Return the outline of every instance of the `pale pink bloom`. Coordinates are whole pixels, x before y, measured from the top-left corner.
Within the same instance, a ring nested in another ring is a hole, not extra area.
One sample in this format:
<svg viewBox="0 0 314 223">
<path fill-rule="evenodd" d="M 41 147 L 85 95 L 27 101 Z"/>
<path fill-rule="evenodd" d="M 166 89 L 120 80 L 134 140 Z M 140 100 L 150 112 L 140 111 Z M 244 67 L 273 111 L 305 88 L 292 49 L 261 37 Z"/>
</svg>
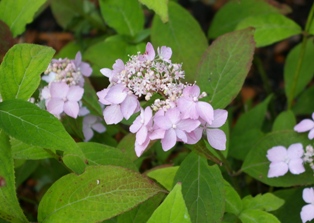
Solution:
<svg viewBox="0 0 314 223">
<path fill-rule="evenodd" d="M 313 120 L 309 119 L 305 119 L 303 120 L 294 127 L 294 130 L 297 132 L 305 132 L 309 131 L 308 137 L 311 141 L 314 138 L 314 113 L 312 113 L 312 118 Z"/>
<path fill-rule="evenodd" d="M 200 88 L 196 85 L 192 85 L 194 86 L 187 86 L 184 88 L 182 96 L 177 100 L 178 107 L 179 109 L 182 113 L 182 118 L 185 119 L 185 118 L 198 119 L 199 117 L 206 121 L 209 124 L 211 124 L 214 118 L 214 112 L 212 107 L 209 103 L 197 100 L 203 95 L 200 95 Z"/>
<path fill-rule="evenodd" d="M 160 49 L 158 46 L 157 50 L 159 57 L 163 60 L 169 62 L 172 55 L 172 51 L 170 47 L 162 46 Z"/>
<path fill-rule="evenodd" d="M 155 51 L 152 44 L 149 42 L 148 42 L 146 46 L 146 50 L 145 51 L 144 56 L 146 59 L 146 60 L 150 61 L 154 60 L 155 56 Z"/>
<path fill-rule="evenodd" d="M 161 115 L 154 118 L 154 124 L 161 129 L 165 131 L 165 136 L 161 139 L 162 147 L 164 151 L 168 151 L 170 149 L 175 145 L 178 140 L 186 143 L 188 139 L 186 134 L 196 129 L 200 124 L 201 123 L 197 120 L 187 119 L 181 119 L 181 115 L 179 110 L 176 108 L 172 108 L 166 111 L 164 116 Z"/>
<path fill-rule="evenodd" d="M 84 115 L 83 122 L 83 133 L 85 138 L 84 141 L 89 141 L 94 135 L 94 131 L 101 133 L 105 132 L 106 128 L 101 122 L 101 120 L 98 116 L 94 116 L 94 115 L 89 114 L 85 116 Z"/>
<path fill-rule="evenodd" d="M 305 188 L 303 191 L 303 200 L 308 204 L 302 207 L 301 213 L 300 213 L 302 221 L 304 223 L 308 221 L 310 221 L 314 219 L 314 188 Z"/>
<path fill-rule="evenodd" d="M 103 68 L 99 71 L 105 76 L 108 77 L 109 81 L 112 83 L 117 83 L 118 79 L 116 75 L 124 70 L 125 66 L 122 60 L 121 59 L 117 59 L 113 65 L 113 70 L 112 70 L 108 68 Z"/>
<path fill-rule="evenodd" d="M 80 52 L 77 52 L 77 53 L 74 60 L 72 60 L 76 68 L 80 71 L 83 76 L 89 77 L 92 73 L 92 69 L 88 63 L 82 61 L 82 56 Z"/>
<path fill-rule="evenodd" d="M 66 83 L 62 82 L 52 82 L 49 87 L 50 98 L 46 101 L 47 111 L 48 111 L 53 114 L 57 116 L 58 116 L 63 112 L 70 116 L 74 118 L 76 118 L 79 112 L 79 103 L 78 103 L 81 99 L 83 95 L 84 91 L 84 89 L 78 86 L 71 86 L 69 87 Z M 48 91 L 43 94 L 48 95 Z"/>
<path fill-rule="evenodd" d="M 296 143 L 289 146 L 287 150 L 284 146 L 277 146 L 273 147 L 267 151 L 267 157 L 270 162 L 271 160 L 270 167 L 268 173 L 269 178 L 282 176 L 286 174 L 289 169 L 292 174 L 299 174 L 304 173 L 305 169 L 303 165 L 303 161 L 302 157 L 304 153 L 302 144 L 300 143 Z"/>
</svg>

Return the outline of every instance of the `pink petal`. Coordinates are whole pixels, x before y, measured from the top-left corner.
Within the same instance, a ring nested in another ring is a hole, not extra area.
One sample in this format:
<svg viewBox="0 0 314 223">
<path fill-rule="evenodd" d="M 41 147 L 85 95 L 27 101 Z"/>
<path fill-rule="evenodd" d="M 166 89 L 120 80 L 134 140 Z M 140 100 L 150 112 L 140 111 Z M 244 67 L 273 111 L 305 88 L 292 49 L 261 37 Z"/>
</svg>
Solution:
<svg viewBox="0 0 314 223">
<path fill-rule="evenodd" d="M 121 104 L 121 111 L 125 119 L 128 120 L 130 117 L 132 115 L 139 110 L 140 107 L 139 102 L 136 96 L 134 95 L 127 95 L 127 96 L 123 102 Z"/>
<path fill-rule="evenodd" d="M 56 73 L 52 72 L 51 71 L 48 75 L 44 75 L 42 76 L 42 80 L 47 81 L 45 82 L 49 83 L 55 80 Z"/>
<path fill-rule="evenodd" d="M 207 129 L 206 131 L 207 135 L 207 139 L 210 145 L 214 148 L 218 150 L 225 150 L 226 148 L 226 136 L 224 132 L 222 130 L 218 129 Z"/>
<path fill-rule="evenodd" d="M 300 157 L 300 159 L 296 159 L 290 160 L 289 164 L 287 165 L 289 165 L 289 169 L 292 174 L 300 174 L 306 171 L 305 170 L 305 169 L 303 165 L 303 161 Z"/>
<path fill-rule="evenodd" d="M 310 131 L 308 135 L 308 137 L 311 141 L 314 137 L 314 128 L 311 130 Z"/>
<path fill-rule="evenodd" d="M 297 159 L 302 157 L 304 152 L 303 147 L 304 146 L 300 143 L 294 143 L 296 144 L 292 144 L 288 147 L 287 154 L 290 159 Z"/>
<path fill-rule="evenodd" d="M 151 140 L 160 139 L 164 138 L 165 134 L 166 131 L 162 129 L 155 129 L 154 131 L 150 132 L 148 136 Z"/>
<path fill-rule="evenodd" d="M 185 143 L 187 142 L 187 137 L 185 132 L 179 129 L 175 129 L 176 134 L 177 138 L 178 138 Z"/>
<path fill-rule="evenodd" d="M 83 120 L 83 125 L 85 125 L 89 126 L 89 127 L 97 121 L 97 117 L 93 115 L 88 115 L 84 117 Z"/>
<path fill-rule="evenodd" d="M 288 171 L 288 165 L 284 162 L 277 162 L 273 163 L 273 161 L 270 165 L 268 173 L 268 175 L 267 175 L 269 178 L 282 176 L 286 174 Z"/>
<path fill-rule="evenodd" d="M 221 127 L 224 123 L 225 124 L 226 121 L 228 116 L 228 112 L 225 110 L 221 109 L 218 109 L 214 110 L 214 120 L 213 120 L 211 125 L 209 126 L 215 128 Z"/>
<path fill-rule="evenodd" d="M 209 103 L 200 101 L 196 103 L 196 109 L 200 117 L 205 120 L 208 124 L 212 124 L 212 122 L 214 119 L 214 111 L 212 107 Z"/>
<path fill-rule="evenodd" d="M 183 91 L 183 95 L 186 97 L 191 97 L 193 99 L 194 97 L 198 98 L 200 94 L 200 90 L 199 86 L 195 85 L 191 86 L 186 86 Z"/>
<path fill-rule="evenodd" d="M 104 118 L 107 124 L 116 124 L 120 122 L 123 118 L 122 111 L 121 113 L 120 105 L 110 105 L 105 108 L 103 112 Z"/>
<path fill-rule="evenodd" d="M 314 123 L 313 121 L 309 119 L 304 119 L 306 120 L 303 120 L 294 127 L 294 130 L 297 132 L 305 132 L 310 130 L 314 128 Z"/>
<path fill-rule="evenodd" d="M 82 59 L 82 56 L 80 51 L 78 51 L 75 57 L 75 60 L 73 61 L 76 67 L 79 67 L 81 63 Z"/>
<path fill-rule="evenodd" d="M 184 119 L 189 118 L 193 119 L 197 119 L 199 116 L 199 115 L 196 109 L 196 103 L 192 100 L 191 100 L 188 98 L 182 97 L 177 100 L 177 105 L 178 109 L 182 112 L 182 114 L 181 118 Z"/>
<path fill-rule="evenodd" d="M 202 137 L 203 129 L 201 128 L 196 128 L 195 130 L 191 132 L 186 134 L 187 136 L 187 144 L 194 144 L 198 142 Z"/>
<path fill-rule="evenodd" d="M 170 59 L 172 55 L 172 51 L 170 47 L 162 46 L 160 50 L 160 52 L 158 48 L 159 53 L 158 51 L 160 57 L 164 60 L 166 61 L 170 61 L 168 60 Z"/>
<path fill-rule="evenodd" d="M 69 87 L 66 83 L 62 82 L 52 82 L 50 86 L 50 93 L 52 98 L 61 98 L 61 99 L 65 98 L 68 93 L 69 89 Z"/>
<path fill-rule="evenodd" d="M 67 101 L 66 103 L 65 101 L 64 108 L 64 112 L 71 117 L 76 118 L 79 112 L 79 107 L 78 102 L 74 101 Z"/>
<path fill-rule="evenodd" d="M 87 127 L 83 128 L 84 141 L 88 141 L 93 137 L 94 133 L 91 128 Z"/>
<path fill-rule="evenodd" d="M 168 110 L 167 110 L 165 114 L 165 117 L 169 117 L 168 118 L 171 122 L 173 124 L 177 124 L 181 119 L 180 115 L 180 111 L 176 108 L 172 108 Z"/>
<path fill-rule="evenodd" d="M 135 133 L 140 129 L 143 124 L 141 121 L 142 119 L 139 115 L 134 121 L 130 127 L 129 128 L 130 132 Z"/>
<path fill-rule="evenodd" d="M 160 129 L 167 130 L 171 128 L 172 128 L 172 123 L 168 117 L 164 116 L 155 116 L 154 121 L 155 125 L 159 127 Z"/>
<path fill-rule="evenodd" d="M 47 111 L 51 113 L 52 114 L 56 115 L 60 115 L 63 111 L 64 105 L 64 101 L 62 99 L 56 98 L 52 98 L 52 100 L 51 98 L 47 104 Z"/>
<path fill-rule="evenodd" d="M 147 128 L 144 126 L 142 126 L 136 134 L 136 139 L 137 143 L 141 145 L 142 144 L 146 141 L 148 134 Z"/>
<path fill-rule="evenodd" d="M 281 146 L 275 146 L 273 147 L 267 151 L 267 157 L 269 161 L 273 162 L 277 162 L 284 161 L 284 160 L 287 155 L 287 151 L 285 147 Z"/>
<path fill-rule="evenodd" d="M 164 138 L 162 139 L 161 140 L 163 150 L 166 151 L 170 150 L 171 148 L 175 146 L 177 137 L 176 136 L 175 130 L 174 129 L 170 129 L 166 131 L 165 134 Z"/>
<path fill-rule="evenodd" d="M 137 156 L 140 157 L 146 149 L 150 142 L 150 140 L 148 137 L 142 145 L 141 143 L 141 145 L 136 142 L 135 143 L 135 151 Z"/>
<path fill-rule="evenodd" d="M 117 59 L 113 65 L 113 69 L 115 73 L 119 73 L 124 70 L 125 66 L 122 60 L 121 59 Z"/>
<path fill-rule="evenodd" d="M 109 89 L 105 98 L 104 99 L 112 103 L 113 104 L 119 104 L 123 102 L 127 96 L 127 89 L 124 85 L 120 84 L 118 84 L 108 88 Z"/>
<path fill-rule="evenodd" d="M 154 61 L 155 55 L 155 51 L 151 43 L 149 41 L 146 46 L 146 50 L 144 54 L 148 60 L 152 61 L 153 59 Z"/>
<path fill-rule="evenodd" d="M 93 130 L 94 129 L 96 132 L 101 133 L 102 133 L 106 131 L 106 127 L 102 124 L 100 123 L 96 123 L 91 126 Z"/>
<path fill-rule="evenodd" d="M 109 78 L 110 81 L 113 75 L 113 73 L 111 69 L 106 68 L 102 68 L 101 70 L 100 68 L 100 72 L 105 76 Z"/>
<path fill-rule="evenodd" d="M 309 203 L 314 204 L 314 188 L 305 188 L 303 191 L 303 200 L 307 203 Z"/>
<path fill-rule="evenodd" d="M 145 119 L 144 124 L 145 125 L 147 125 L 150 121 L 152 118 L 152 111 L 150 107 L 149 106 L 145 108 L 144 115 L 144 121 Z"/>
<path fill-rule="evenodd" d="M 104 98 L 107 96 L 109 89 L 110 88 L 105 88 L 107 89 L 104 89 L 96 93 L 99 99 L 99 102 L 105 105 L 110 105 L 113 104 Z"/>
<path fill-rule="evenodd" d="M 186 119 L 184 120 L 179 121 L 176 125 L 178 129 L 188 132 L 190 132 L 194 130 L 198 127 L 199 127 L 201 123 L 199 122 L 201 121 L 189 119 Z"/>
<path fill-rule="evenodd" d="M 69 89 L 67 96 L 67 98 L 69 101 L 73 101 L 77 102 L 77 101 L 81 100 L 84 93 L 84 89 L 78 86 L 71 86 Z"/>
<path fill-rule="evenodd" d="M 46 99 L 50 99 L 50 97 L 51 97 L 49 88 L 47 86 L 43 88 L 41 92 L 41 94 L 42 98 L 48 100 Z"/>
<path fill-rule="evenodd" d="M 91 66 L 87 63 L 86 62 L 82 62 L 80 66 L 80 68 L 82 75 L 88 77 L 92 74 L 92 70 Z"/>
<path fill-rule="evenodd" d="M 309 204 L 304 206 L 303 205 L 300 215 L 303 223 L 304 223 L 308 221 L 312 221 L 310 220 L 314 219 L 314 206 L 313 204 Z"/>
</svg>

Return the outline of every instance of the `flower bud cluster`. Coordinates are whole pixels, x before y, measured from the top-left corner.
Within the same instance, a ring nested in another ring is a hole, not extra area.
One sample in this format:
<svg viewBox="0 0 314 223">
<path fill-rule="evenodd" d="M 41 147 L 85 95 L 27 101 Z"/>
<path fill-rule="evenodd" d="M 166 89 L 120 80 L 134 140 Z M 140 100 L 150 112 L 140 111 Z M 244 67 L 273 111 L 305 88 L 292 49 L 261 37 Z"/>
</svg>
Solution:
<svg viewBox="0 0 314 223">
<path fill-rule="evenodd" d="M 147 43 L 145 53 L 130 56 L 129 61 L 124 64 L 121 59 L 116 60 L 112 70 L 107 68 L 101 69 L 101 73 L 105 76 L 109 78 L 110 83 L 108 87 L 97 93 L 100 103 L 106 106 L 103 112 L 104 118 L 107 124 L 118 124 L 123 118 L 128 119 L 140 110 L 140 114 L 130 127 L 130 131 L 136 134 L 135 150 L 138 157 L 144 152 L 151 140 L 160 139 L 162 144 L 162 148 L 166 151 L 173 147 L 178 141 L 190 144 L 194 144 L 202 138 L 203 133 L 207 133 L 207 138 L 210 144 L 215 148 L 221 150 L 225 150 L 226 138 L 225 133 L 219 129 L 226 121 L 227 117 L 227 111 L 223 110 L 214 110 L 211 104 L 198 100 L 206 96 L 206 93 L 201 93 L 199 87 L 195 84 L 184 84 L 180 81 L 184 78 L 184 72 L 182 69 L 182 64 L 172 63 L 170 59 L 172 55 L 172 51 L 170 47 L 163 46 L 157 49 L 157 56 L 151 43 Z M 150 101 L 153 95 L 156 99 L 145 108 L 141 107 L 139 101 L 142 97 L 145 101 Z"/>
</svg>

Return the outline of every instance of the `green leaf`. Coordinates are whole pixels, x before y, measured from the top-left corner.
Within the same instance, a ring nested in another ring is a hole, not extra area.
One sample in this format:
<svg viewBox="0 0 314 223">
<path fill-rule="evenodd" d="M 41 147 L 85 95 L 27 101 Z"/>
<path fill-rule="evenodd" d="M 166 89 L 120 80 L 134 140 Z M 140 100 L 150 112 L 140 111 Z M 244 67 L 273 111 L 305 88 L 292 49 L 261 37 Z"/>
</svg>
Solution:
<svg viewBox="0 0 314 223">
<path fill-rule="evenodd" d="M 29 0 L 17 0 L 13 1 L 9 0 L 2 0 L 0 3 L 0 20 L 2 20 L 9 26 L 11 31 L 12 31 L 14 37 L 24 32 L 26 24 L 27 24 L 33 21 L 33 18 L 35 14 L 38 10 L 46 1 L 47 0 L 39 0 L 35 1 Z"/>
<path fill-rule="evenodd" d="M 243 209 L 258 209 L 262 210 L 267 211 L 267 212 L 276 210 L 282 206 L 285 202 L 283 199 L 277 197 L 271 193 L 267 193 L 262 195 L 261 194 L 255 195 L 257 196 L 253 197 L 250 195 L 247 196 L 243 198 L 242 203 L 243 201 Z"/>
<path fill-rule="evenodd" d="M 201 89 L 209 95 L 209 99 L 214 108 L 224 108 L 234 99 L 241 89 L 244 81 L 251 67 L 255 46 L 253 38 L 253 33 L 252 29 L 247 29 L 226 34 L 216 39 L 207 50 L 204 55 L 196 75 L 196 80 Z"/>
<path fill-rule="evenodd" d="M 26 160 L 22 165 L 17 168 L 16 167 L 15 174 L 15 178 L 16 188 L 18 188 L 25 180 L 29 178 L 29 177 L 36 169 L 39 165 L 39 163 L 38 161 L 34 161 Z"/>
<path fill-rule="evenodd" d="M 4 132 L 0 130 L 0 161 L 1 165 L 0 172 L 0 217 L 10 222 L 29 222 L 24 215 L 22 210 L 20 207 L 18 200 L 16 196 L 15 186 L 14 169 L 13 158 L 11 152 L 10 144 L 9 142 L 9 138 Z"/>
<path fill-rule="evenodd" d="M 102 109 L 99 103 L 98 98 L 96 94 L 96 92 L 93 86 L 88 78 L 85 78 L 84 89 L 84 94 L 82 99 L 83 103 L 89 110 L 91 114 L 102 117 L 103 115 Z"/>
<path fill-rule="evenodd" d="M 30 145 L 23 142 L 14 138 L 10 138 L 10 140 L 12 151 L 12 155 L 14 159 L 18 159 L 35 160 L 41 159 L 52 158 L 52 155 L 41 147 L 37 146 Z"/>
<path fill-rule="evenodd" d="M 310 87 L 300 94 L 300 95 L 297 99 L 295 104 L 292 108 L 293 112 L 297 115 L 309 115 L 313 113 L 314 109 L 313 97 L 314 93 L 314 86 L 312 86 Z"/>
<path fill-rule="evenodd" d="M 220 222 L 222 218 L 224 211 L 225 207 L 224 185 L 224 181 L 218 166 L 208 166 L 206 159 L 201 157 L 197 155 L 192 151 L 185 159 L 182 163 L 177 173 L 175 178 L 174 183 L 178 182 L 182 182 L 182 192 L 186 205 L 188 209 L 191 220 L 194 223 L 202 222 L 203 223 L 216 222 Z"/>
<path fill-rule="evenodd" d="M 257 0 L 242 0 L 240 1 L 236 0 L 232 0 L 223 6 L 215 15 L 208 32 L 208 36 L 211 38 L 216 38 L 219 36 L 228 32 L 234 31 L 238 23 L 240 23 L 244 19 L 251 16 L 266 15 L 279 12 L 279 10 L 269 4 L 265 1 Z"/>
<path fill-rule="evenodd" d="M 148 172 L 147 175 L 148 176 L 153 179 L 157 181 L 159 183 L 169 191 L 171 191 L 171 190 L 173 186 L 173 181 L 179 167 L 177 166 L 173 167 L 169 167 L 154 169 Z"/>
<path fill-rule="evenodd" d="M 241 213 L 239 217 L 241 219 L 242 223 L 280 223 L 280 221 L 273 215 L 263 211 L 259 210 L 252 210 L 248 209 L 250 210 L 245 210 L 242 212 Z"/>
<path fill-rule="evenodd" d="M 121 167 L 113 166 L 89 166 L 82 175 L 69 174 L 61 178 L 52 185 L 42 199 L 38 209 L 38 221 L 43 223 L 48 222 L 97 222 L 111 218 L 132 208 L 156 194 L 164 191 L 147 178 L 133 171 Z"/>
<path fill-rule="evenodd" d="M 293 129 L 293 128 L 296 124 L 296 120 L 294 115 L 292 111 L 291 110 L 287 110 L 280 113 L 276 118 L 273 125 L 272 130 L 272 131 L 289 130 Z"/>
<path fill-rule="evenodd" d="M 292 20 L 280 14 L 274 14 L 271 14 L 252 16 L 245 18 L 237 25 L 236 30 L 238 30 L 250 27 L 255 27 L 254 38 L 257 47 L 263 47 L 282 40 L 287 38 L 301 33 L 302 31 L 301 27 Z"/>
<path fill-rule="evenodd" d="M 305 87 L 312 79 L 314 74 L 314 69 L 313 62 L 311 58 L 314 58 L 314 46 L 313 39 L 307 41 L 307 43 L 304 47 L 304 55 L 302 61 L 298 61 L 302 58 L 301 57 L 302 44 L 301 43 L 294 47 L 289 53 L 286 60 L 284 68 L 285 92 L 289 102 L 296 97 Z M 299 71 L 299 76 L 295 80 L 295 74 Z M 298 68 L 298 63 L 301 63 L 300 71 Z"/>
<path fill-rule="evenodd" d="M 159 15 L 161 19 L 164 23 L 168 21 L 168 0 L 139 0 L 142 4 L 146 5 L 149 9 L 153 10 L 157 15 Z"/>
<path fill-rule="evenodd" d="M 159 17 L 155 15 L 152 26 L 151 31 L 151 39 L 153 44 L 156 48 L 164 45 L 172 48 L 172 52 L 173 52 L 171 60 L 176 63 L 183 63 L 183 70 L 185 70 L 185 77 L 186 81 L 191 82 L 195 82 L 195 73 L 197 69 L 198 64 L 207 46 L 208 46 L 206 37 L 203 32 L 198 22 L 194 19 L 190 13 L 179 5 L 173 2 L 169 2 L 169 21 L 165 24 L 161 21 Z"/>
<path fill-rule="evenodd" d="M 165 195 L 160 193 L 147 200 L 131 210 L 121 215 L 117 216 L 117 223 L 147 223 L 148 220 L 156 209 L 161 203 L 165 196 Z"/>
<path fill-rule="evenodd" d="M 140 5 L 137 0 L 130 0 L 126 1 L 122 0 L 100 0 L 100 9 L 103 17 L 105 21 L 111 28 L 115 29 L 117 33 L 124 35 L 134 36 L 144 28 L 144 15 Z"/>
<path fill-rule="evenodd" d="M 90 165 L 110 165 L 119 166 L 131 169 L 136 171 L 138 169 L 137 168 L 129 157 L 121 152 L 119 149 L 108 146 L 102 144 L 90 142 L 85 142 L 87 143 L 78 143 L 79 148 L 80 147 L 88 161 L 89 166 Z"/>
<path fill-rule="evenodd" d="M 307 167 L 309 170 L 303 173 L 298 175 L 294 175 L 289 172 L 283 176 L 276 178 L 268 178 L 267 175 L 269 168 L 270 162 L 266 156 L 268 150 L 273 147 L 281 145 L 287 148 L 292 144 L 297 143 L 301 143 L 305 146 L 310 144 L 310 140 L 307 138 L 307 134 L 303 134 L 297 133 L 292 130 L 284 130 L 270 133 L 266 135 L 254 145 L 249 153 L 246 157 L 243 164 L 241 169 L 248 174 L 254 178 L 268 185 L 272 186 L 283 187 L 287 187 L 296 185 L 309 184 L 314 184 L 313 172 Z"/>
<path fill-rule="evenodd" d="M 6 54 L 0 67 L 0 91 L 3 100 L 12 99 L 21 99 L 28 100 L 32 95 L 38 87 L 41 79 L 40 74 L 45 71 L 52 58 L 55 51 L 52 48 L 48 47 L 31 44 L 17 44 L 12 47 Z"/>
<path fill-rule="evenodd" d="M 187 208 L 184 201 L 181 191 L 181 185 L 179 182 L 172 190 L 168 195 L 161 205 L 157 208 L 150 218 L 147 223 L 158 223 L 162 222 L 181 223 L 191 223 Z"/>
<path fill-rule="evenodd" d="M 119 149 L 128 157 L 133 161 L 139 158 L 136 155 L 134 147 L 135 143 L 135 134 L 130 133 L 123 137 L 123 138 L 119 143 L 117 147 Z"/>
<path fill-rule="evenodd" d="M 230 149 L 229 154 L 234 157 L 238 159 L 243 160 L 251 149 L 254 144 L 264 135 L 261 130 L 264 120 L 266 114 L 267 108 L 272 96 L 268 96 L 263 102 L 259 104 L 252 109 L 240 116 L 234 127 L 232 132 L 231 137 Z"/>
<path fill-rule="evenodd" d="M 243 206 L 242 201 L 239 195 L 231 185 L 226 181 L 224 181 L 225 199 L 225 211 L 229 213 L 236 214 L 234 215 L 238 216 L 242 210 Z"/>
</svg>

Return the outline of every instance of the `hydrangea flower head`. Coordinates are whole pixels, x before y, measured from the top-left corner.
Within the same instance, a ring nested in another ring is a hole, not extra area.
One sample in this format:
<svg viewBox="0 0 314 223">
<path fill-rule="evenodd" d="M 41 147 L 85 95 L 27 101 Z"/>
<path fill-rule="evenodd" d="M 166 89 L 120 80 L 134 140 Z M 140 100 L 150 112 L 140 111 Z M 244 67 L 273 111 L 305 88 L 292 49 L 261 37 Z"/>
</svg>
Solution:
<svg viewBox="0 0 314 223">
<path fill-rule="evenodd" d="M 270 167 L 268 173 L 269 178 L 273 177 L 277 177 L 285 175 L 288 171 L 289 169 L 292 174 L 298 174 L 302 173 L 306 170 L 305 169 L 303 165 L 303 161 L 302 157 L 304 152 L 303 147 L 301 143 L 297 143 L 290 145 L 288 149 L 287 149 L 283 146 L 277 146 L 273 147 L 267 151 L 267 157 L 270 162 L 271 160 Z"/>
<path fill-rule="evenodd" d="M 310 119 L 305 119 L 303 120 L 294 127 L 294 130 L 297 132 L 305 132 L 309 131 L 308 136 L 308 137 L 311 141 L 314 137 L 314 111 L 312 114 L 312 120 Z"/>
<path fill-rule="evenodd" d="M 303 205 L 300 215 L 303 223 L 310 221 L 314 219 L 314 188 L 305 188 L 303 191 L 303 200 L 308 204 L 304 206 Z"/>
</svg>

